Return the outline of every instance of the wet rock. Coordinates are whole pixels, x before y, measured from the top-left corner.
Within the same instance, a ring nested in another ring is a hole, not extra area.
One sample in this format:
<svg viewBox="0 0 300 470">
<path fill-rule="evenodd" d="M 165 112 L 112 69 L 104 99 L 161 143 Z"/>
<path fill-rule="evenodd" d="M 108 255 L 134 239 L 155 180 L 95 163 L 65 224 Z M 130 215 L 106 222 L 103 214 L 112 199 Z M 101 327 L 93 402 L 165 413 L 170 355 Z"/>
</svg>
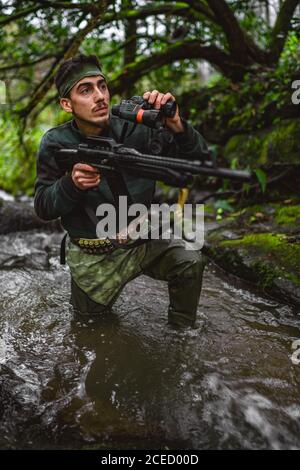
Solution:
<svg viewBox="0 0 300 470">
<path fill-rule="evenodd" d="M 280 293 L 280 296 L 288 301 L 290 301 L 295 304 L 299 304 L 300 306 L 300 284 L 298 285 L 286 278 L 279 277 L 279 278 L 274 279 L 274 284 L 275 288 L 277 288 Z"/>
<path fill-rule="evenodd" d="M 246 208 L 222 220 L 221 225 L 207 232 L 205 249 L 206 253 L 216 261 L 221 267 L 237 276 L 254 283 L 262 288 L 264 292 L 291 304 L 300 305 L 300 206 L 296 204 L 285 206 L 281 204 L 267 204 L 263 206 L 254 206 Z"/>
<path fill-rule="evenodd" d="M 52 221 L 44 221 L 37 217 L 32 206 L 26 202 L 6 201 L 0 200 L 0 234 L 4 234 L 14 232 L 31 230 L 35 228 L 41 228 L 44 230 L 51 230 L 62 231 L 61 225 L 59 219 Z"/>
<path fill-rule="evenodd" d="M 15 395 L 13 395 L 12 390 L 20 384 L 24 384 L 24 380 L 17 376 L 14 371 L 4 364 L 0 364 L 0 418 L 2 419 L 7 409 L 18 408 L 21 412 L 21 405 L 18 401 Z"/>
<path fill-rule="evenodd" d="M 0 269 L 27 268 L 44 270 L 49 268 L 50 266 L 49 260 L 51 256 L 59 256 L 59 248 L 62 234 L 57 232 L 51 233 L 41 233 L 37 231 L 28 231 L 24 233 L 18 232 L 0 236 Z"/>
<path fill-rule="evenodd" d="M 8 253 L 6 254 L 0 253 L 0 269 L 26 268 L 37 269 L 49 269 L 49 261 L 47 253 L 40 251 L 36 251 L 27 255 L 23 255 L 13 254 Z"/>
</svg>

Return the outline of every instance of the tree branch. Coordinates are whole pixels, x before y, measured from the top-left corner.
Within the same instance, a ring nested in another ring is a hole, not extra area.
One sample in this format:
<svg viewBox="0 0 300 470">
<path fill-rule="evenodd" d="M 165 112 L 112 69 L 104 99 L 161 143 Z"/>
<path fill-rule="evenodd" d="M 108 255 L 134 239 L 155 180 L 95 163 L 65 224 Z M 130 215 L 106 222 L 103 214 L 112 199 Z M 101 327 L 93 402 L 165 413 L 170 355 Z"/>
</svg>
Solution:
<svg viewBox="0 0 300 470">
<path fill-rule="evenodd" d="M 178 15 L 183 14 L 189 12 L 190 8 L 187 2 L 177 2 L 174 4 L 170 2 L 164 2 L 166 3 L 157 5 L 153 4 L 142 8 L 130 10 L 123 10 L 116 13 L 107 13 L 102 16 L 101 23 L 103 25 L 107 24 L 113 22 L 111 21 L 125 20 L 129 18 L 134 20 L 147 18 L 147 17 L 166 13 L 170 13 L 174 15 Z"/>
<path fill-rule="evenodd" d="M 30 66 L 42 62 L 51 58 L 55 58 L 56 56 L 56 54 L 49 54 L 34 60 L 30 62 L 18 63 L 16 63 L 16 64 L 3 67 L 0 67 L 0 72 L 6 71 L 9 70 L 17 69 Z"/>
<path fill-rule="evenodd" d="M 100 7 L 95 5 L 96 4 L 84 3 L 72 3 L 56 1 L 46 0 L 40 0 L 41 8 L 46 8 L 44 7 L 56 9 L 71 10 L 79 10 L 83 12 L 90 13 L 96 16 L 99 12 L 99 8 L 101 8 L 101 4 Z"/>
<path fill-rule="evenodd" d="M 176 6 L 169 2 L 163 5 L 151 5 L 137 10 L 123 11 L 117 13 L 107 13 L 102 14 L 99 10 L 101 3 L 102 7 L 102 12 L 105 11 L 106 1 L 104 0 L 98 0 L 97 4 L 98 12 L 97 16 L 92 16 L 85 28 L 79 31 L 74 37 L 66 46 L 64 50 L 59 54 L 57 59 L 52 65 L 45 77 L 39 85 L 33 92 L 30 102 L 19 113 L 20 117 L 25 118 L 36 106 L 50 89 L 53 84 L 55 75 L 61 62 L 71 57 L 76 54 L 80 45 L 87 34 L 99 26 L 103 26 L 117 20 L 125 19 L 129 16 L 133 19 L 138 19 L 145 18 L 151 15 L 156 15 L 172 11 L 172 13 L 177 14 L 188 11 L 189 7 L 186 3 L 176 3 Z M 50 2 L 46 5 L 49 6 Z"/>
<path fill-rule="evenodd" d="M 245 65 L 249 65 L 255 61 L 256 62 L 262 64 L 266 64 L 267 60 L 267 56 L 247 34 L 241 27 L 234 14 L 225 0 L 206 0 L 222 28 L 227 39 L 230 52 L 237 62 Z"/>
<path fill-rule="evenodd" d="M 59 99 L 58 93 L 57 93 L 49 97 L 48 98 L 48 99 L 44 101 L 38 106 L 37 106 L 31 114 L 30 117 L 30 122 L 34 122 L 41 112 L 48 106 Z"/>
<path fill-rule="evenodd" d="M 137 20 L 129 18 L 128 20 L 124 21 L 125 31 L 125 43 L 123 59 L 124 66 L 134 61 L 136 57 L 137 47 L 136 34 L 137 36 Z M 122 0 L 122 7 L 127 8 L 133 8 L 132 0 Z M 130 41 L 127 40 L 130 39 Z"/>
<path fill-rule="evenodd" d="M 137 33 L 137 20 L 130 17 L 128 20 L 124 20 L 125 38 L 125 42 L 126 44 L 123 50 L 123 67 L 125 67 L 136 60 L 137 48 L 137 41 L 136 37 Z M 133 9 L 134 7 L 132 0 L 122 0 L 122 8 Z M 125 91 L 126 96 L 129 92 L 130 88 Z M 129 42 L 128 39 L 132 39 Z"/>
<path fill-rule="evenodd" d="M 151 35 L 151 38 L 149 35 L 145 34 L 136 34 L 136 35 L 129 37 L 127 40 L 116 47 L 111 49 L 111 50 L 103 54 L 101 54 L 101 60 L 107 57 L 109 57 L 113 55 L 119 51 L 124 49 L 127 45 L 133 41 L 135 41 L 141 39 L 150 39 L 150 43 L 156 40 L 158 40 L 165 43 L 170 44 L 170 41 L 163 36 L 155 35 Z"/>
<path fill-rule="evenodd" d="M 12 15 L 5 15 L 4 19 L 0 19 L 0 26 L 3 26 L 20 18 L 27 16 L 28 14 L 37 12 L 38 10 L 42 10 L 48 8 L 68 10 L 79 10 L 83 12 L 90 13 L 95 17 L 101 11 L 102 5 L 101 0 L 98 3 L 100 4 L 98 6 L 94 4 L 85 3 L 78 3 L 58 2 L 46 0 L 41 0 L 34 3 L 39 3 L 38 4 L 20 11 Z"/>
<path fill-rule="evenodd" d="M 290 28 L 291 21 L 296 9 L 299 4 L 299 0 L 285 0 L 282 4 L 275 23 L 272 33 L 269 46 L 269 57 L 270 63 L 276 64 L 278 61 L 285 44 L 286 38 Z"/>
<path fill-rule="evenodd" d="M 135 63 L 130 64 L 114 79 L 110 83 L 110 90 L 112 94 L 117 93 L 121 93 L 129 84 L 131 85 L 139 79 L 143 75 L 151 71 L 178 60 L 191 59 L 205 59 L 221 70 L 223 74 L 234 80 L 239 80 L 249 69 L 242 64 L 235 63 L 230 55 L 215 46 L 206 46 L 195 40 L 190 40 L 177 43 L 169 47 L 163 52 L 157 53 L 143 59 Z"/>
<path fill-rule="evenodd" d="M 26 16 L 31 13 L 33 13 L 37 11 L 42 7 L 40 6 L 36 6 L 35 4 L 35 6 L 27 8 L 27 9 L 19 11 L 19 12 L 13 15 L 6 15 L 5 14 L 4 19 L 0 19 L 0 27 L 2 27 L 9 23 L 18 19 Z"/>
<path fill-rule="evenodd" d="M 187 0 L 187 2 L 192 8 L 194 10 L 199 13 L 203 15 L 213 22 L 220 24 L 219 23 L 218 18 L 214 15 L 213 11 L 204 4 L 198 0 Z"/>
</svg>

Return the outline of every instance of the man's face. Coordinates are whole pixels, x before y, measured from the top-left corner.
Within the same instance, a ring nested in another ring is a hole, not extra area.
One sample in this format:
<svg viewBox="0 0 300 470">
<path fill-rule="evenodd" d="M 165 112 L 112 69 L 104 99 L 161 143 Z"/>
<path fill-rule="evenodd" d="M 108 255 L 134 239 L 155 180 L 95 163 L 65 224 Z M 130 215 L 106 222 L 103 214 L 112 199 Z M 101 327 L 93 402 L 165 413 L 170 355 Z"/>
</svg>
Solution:
<svg viewBox="0 0 300 470">
<path fill-rule="evenodd" d="M 69 97 L 61 99 L 61 104 L 65 111 L 72 113 L 76 119 L 96 127 L 105 128 L 109 123 L 109 107 L 110 97 L 106 82 L 102 76 L 98 75 L 99 76 L 86 77 L 82 78 L 71 90 Z"/>
</svg>

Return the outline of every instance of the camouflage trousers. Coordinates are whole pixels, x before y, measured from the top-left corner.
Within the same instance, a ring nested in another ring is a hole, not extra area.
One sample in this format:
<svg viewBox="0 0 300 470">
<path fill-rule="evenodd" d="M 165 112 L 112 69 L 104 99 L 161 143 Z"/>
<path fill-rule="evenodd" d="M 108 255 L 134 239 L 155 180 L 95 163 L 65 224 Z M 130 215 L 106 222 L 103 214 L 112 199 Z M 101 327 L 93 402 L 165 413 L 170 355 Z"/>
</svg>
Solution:
<svg viewBox="0 0 300 470">
<path fill-rule="evenodd" d="M 160 239 L 151 240 L 144 244 L 128 250 L 118 249 L 109 254 L 105 253 L 97 255 L 84 253 L 80 248 L 69 241 L 67 249 L 67 261 L 71 274 L 71 302 L 76 313 L 83 315 L 98 315 L 108 311 L 117 299 L 125 285 L 130 281 L 142 274 L 149 276 L 154 279 L 166 281 L 168 285 L 169 296 L 168 321 L 174 325 L 194 325 L 201 291 L 203 273 L 205 265 L 205 257 L 200 250 L 187 250 L 188 241 L 173 238 L 169 240 Z"/>
</svg>

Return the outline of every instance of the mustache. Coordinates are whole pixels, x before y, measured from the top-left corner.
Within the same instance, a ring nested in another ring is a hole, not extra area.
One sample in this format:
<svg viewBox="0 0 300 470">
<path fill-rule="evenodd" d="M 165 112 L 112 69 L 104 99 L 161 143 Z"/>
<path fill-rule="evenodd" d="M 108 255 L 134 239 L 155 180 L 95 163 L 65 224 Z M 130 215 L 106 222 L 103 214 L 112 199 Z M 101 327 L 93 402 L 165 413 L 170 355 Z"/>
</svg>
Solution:
<svg viewBox="0 0 300 470">
<path fill-rule="evenodd" d="M 99 111 L 97 110 L 104 109 L 108 109 L 108 104 L 100 104 L 102 105 L 98 105 L 92 109 L 92 112 Z"/>
</svg>

